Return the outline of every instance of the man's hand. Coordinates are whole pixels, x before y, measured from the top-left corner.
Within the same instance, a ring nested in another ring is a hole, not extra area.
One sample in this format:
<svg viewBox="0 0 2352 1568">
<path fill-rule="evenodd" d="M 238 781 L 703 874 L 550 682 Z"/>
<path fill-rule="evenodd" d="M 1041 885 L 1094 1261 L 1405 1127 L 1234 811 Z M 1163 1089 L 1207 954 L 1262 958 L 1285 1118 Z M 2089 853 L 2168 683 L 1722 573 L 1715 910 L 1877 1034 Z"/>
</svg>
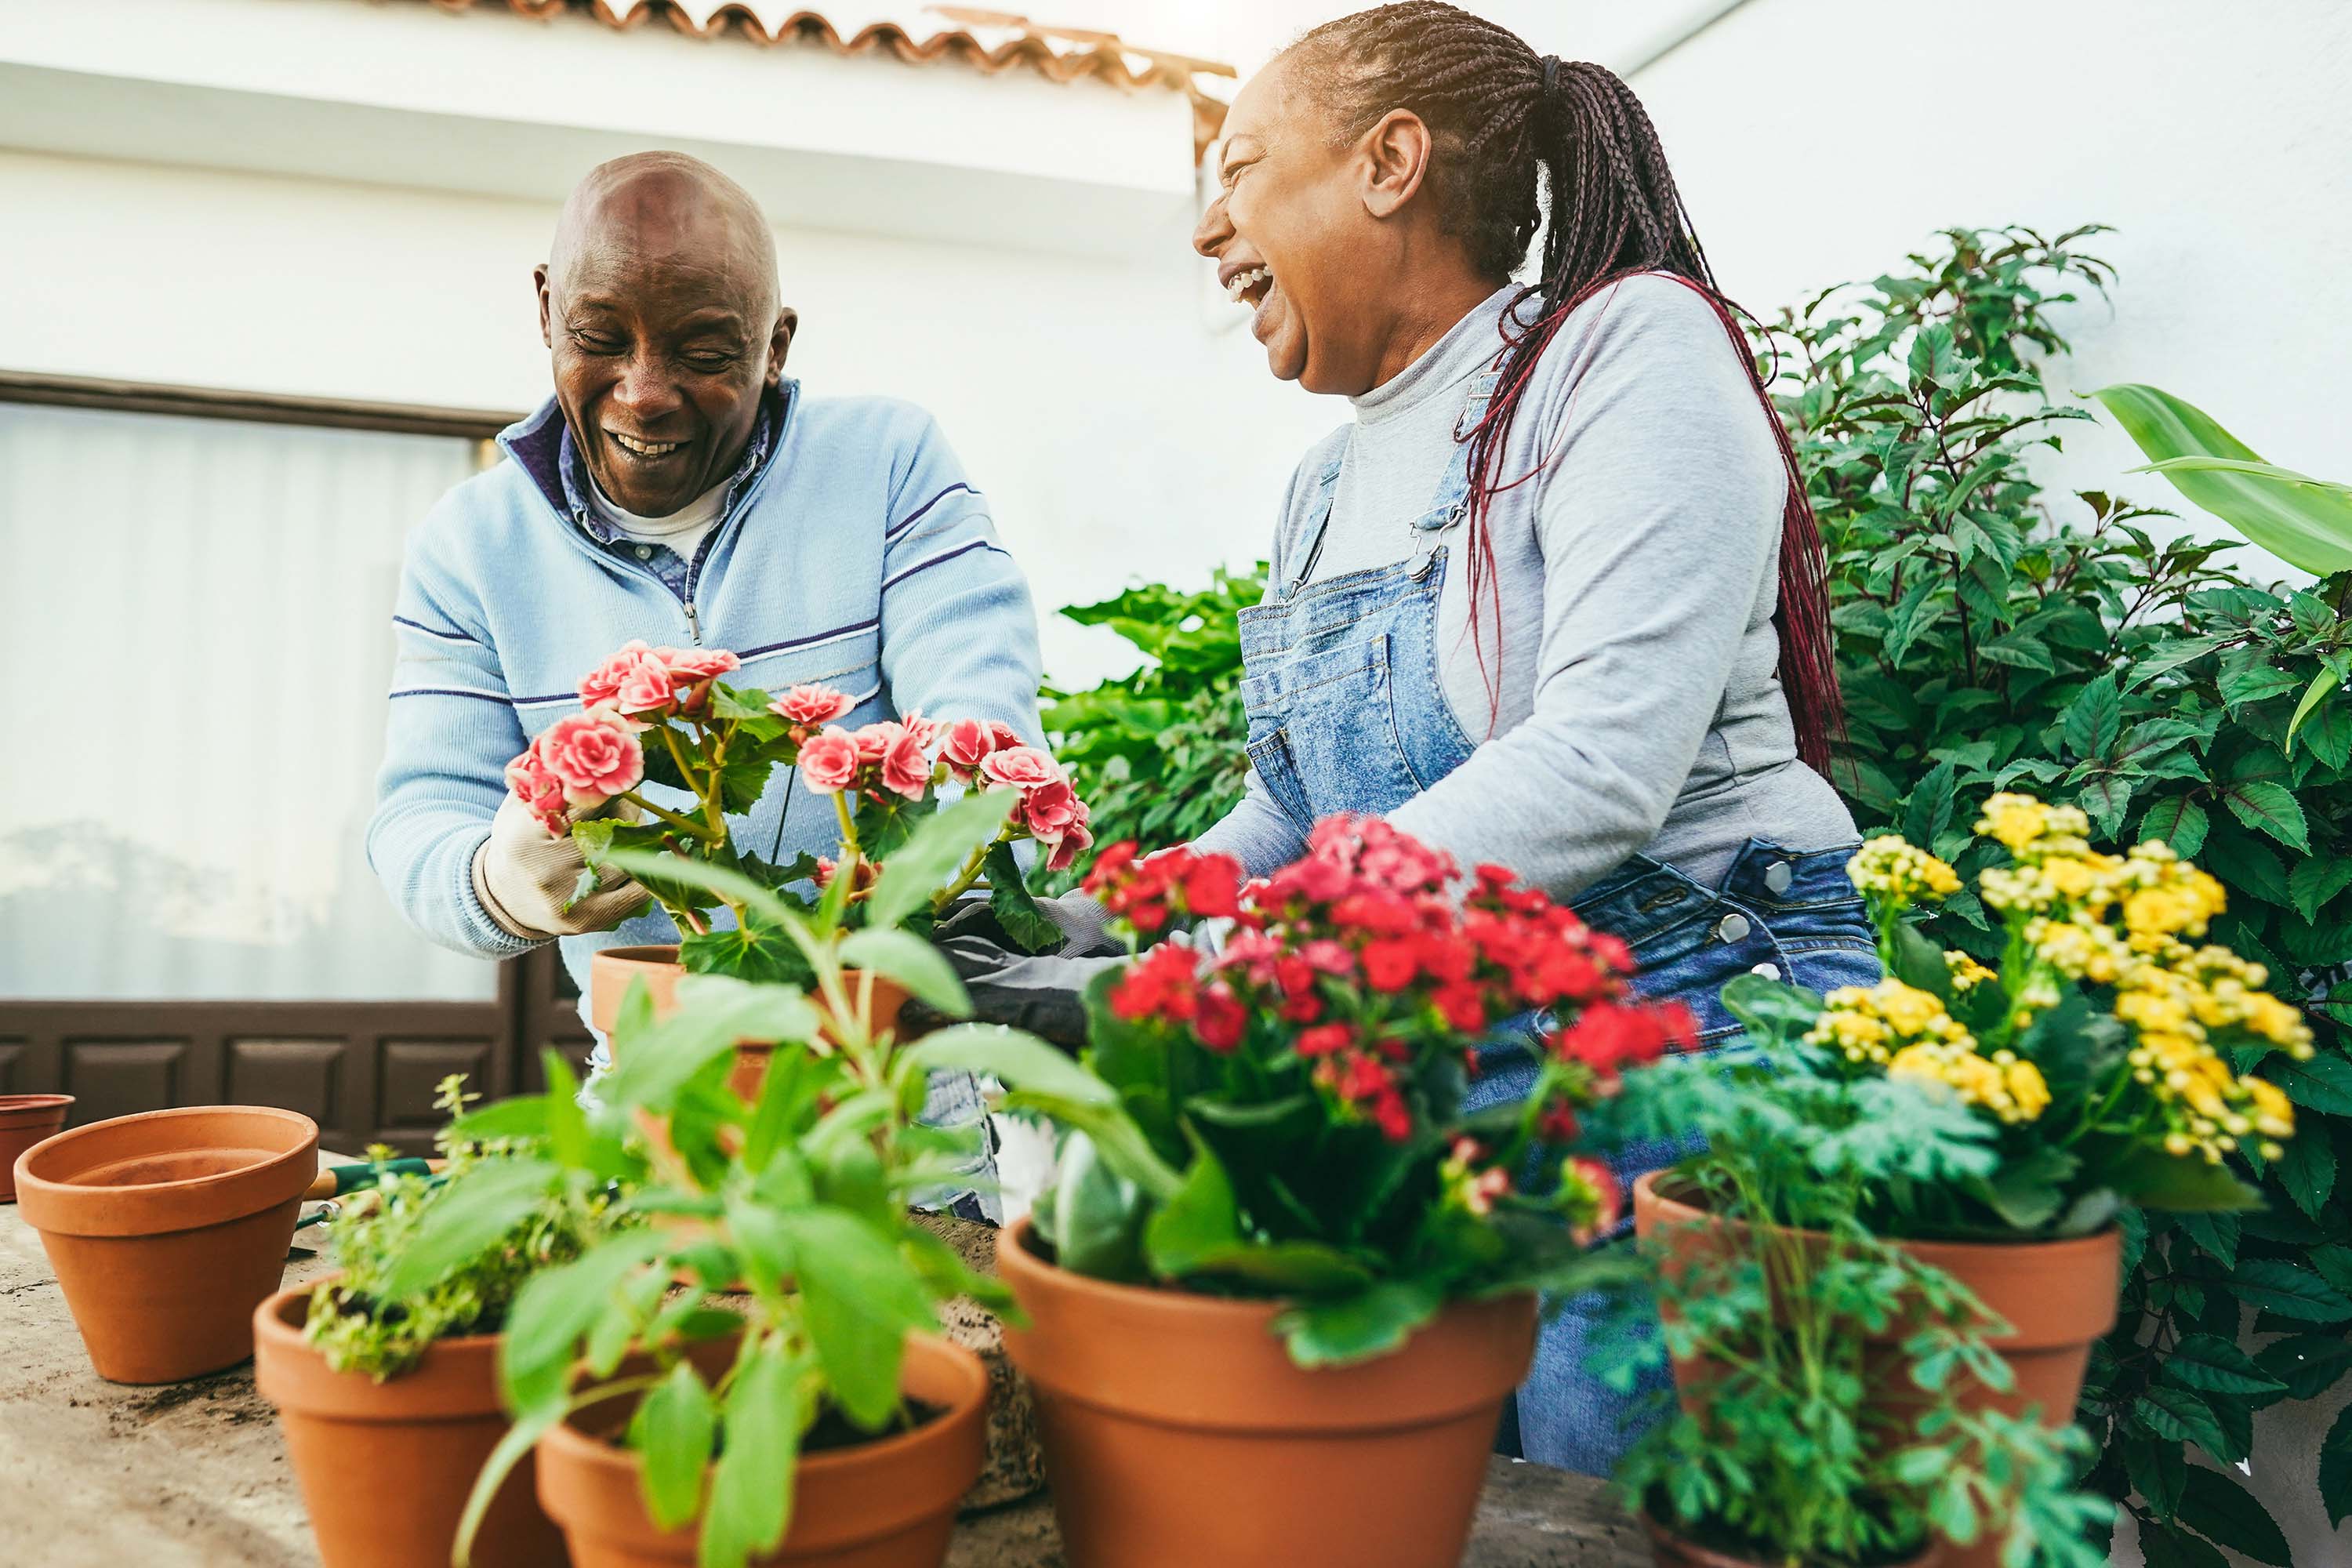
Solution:
<svg viewBox="0 0 2352 1568">
<path fill-rule="evenodd" d="M 1064 943 L 1052 956 L 1073 959 L 1123 952 L 1119 942 L 1108 932 L 1109 915 L 1101 903 L 1086 894 L 1074 891 L 1057 898 L 1037 900 L 1037 908 L 1063 932 Z M 967 939 L 978 939 L 999 948 L 1012 949 L 1013 941 L 995 918 L 986 898 L 975 895 L 965 899 L 933 928 L 933 941 L 944 946 Z"/>
<path fill-rule="evenodd" d="M 551 837 L 536 817 L 511 795 L 503 801 L 493 821 L 490 836 L 478 850 L 472 863 L 473 888 L 484 910 L 497 924 L 515 936 L 532 941 L 611 929 L 639 910 L 649 897 L 640 886 L 615 870 L 606 869 L 598 887 L 574 901 L 573 893 L 586 867 L 579 847 L 572 837 Z M 634 821 L 640 813 L 624 801 L 614 813 Z"/>
</svg>

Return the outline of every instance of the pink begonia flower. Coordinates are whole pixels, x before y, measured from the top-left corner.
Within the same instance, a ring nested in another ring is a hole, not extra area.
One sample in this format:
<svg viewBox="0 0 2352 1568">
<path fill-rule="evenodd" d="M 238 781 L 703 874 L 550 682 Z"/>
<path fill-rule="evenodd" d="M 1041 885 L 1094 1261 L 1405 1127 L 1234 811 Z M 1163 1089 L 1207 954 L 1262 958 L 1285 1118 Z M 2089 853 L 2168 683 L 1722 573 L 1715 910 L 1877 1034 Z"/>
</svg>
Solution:
<svg viewBox="0 0 2352 1568">
<path fill-rule="evenodd" d="M 838 862 L 829 858 L 816 857 L 813 880 L 819 890 L 828 889 L 838 869 Z M 880 867 L 861 858 L 857 863 L 856 881 L 852 889 L 853 894 L 862 893 L 878 880 Z"/>
<path fill-rule="evenodd" d="M 564 836 L 569 830 L 562 782 L 546 764 L 534 744 L 507 764 L 504 775 L 509 793 L 540 821 L 551 838 Z"/>
<path fill-rule="evenodd" d="M 667 669 L 676 682 L 707 680 L 739 669 L 740 661 L 735 654 L 729 650 L 694 647 L 684 649 L 664 647 L 651 650 Z"/>
<path fill-rule="evenodd" d="M 883 754 L 880 763 L 881 784 L 887 788 L 911 801 L 920 800 L 931 782 L 932 763 L 923 742 L 916 732 L 903 730 Z"/>
<path fill-rule="evenodd" d="M 992 784 L 1027 791 L 1050 782 L 1063 782 L 1064 776 L 1058 764 L 1045 751 L 1024 744 L 995 750 L 980 763 L 979 773 Z"/>
<path fill-rule="evenodd" d="M 828 727 L 802 745 L 797 764 L 803 779 L 810 788 L 823 794 L 835 794 L 853 785 L 859 767 L 858 744 L 853 736 L 837 727 Z"/>
<path fill-rule="evenodd" d="M 593 807 L 637 785 L 644 774 L 643 751 L 637 738 L 608 710 L 602 709 L 560 720 L 539 736 L 533 747 L 547 769 L 561 782 L 567 803 L 575 807 Z"/>
<path fill-rule="evenodd" d="M 1018 733 L 1000 721 L 963 719 L 946 726 L 947 740 L 942 754 L 955 776 L 968 783 L 977 774 L 981 763 L 993 752 L 1024 744 Z"/>
<path fill-rule="evenodd" d="M 1035 838 L 1045 841 L 1055 839 L 1081 818 L 1082 804 L 1066 779 L 1055 779 L 1024 791 L 1015 815 Z"/>
<path fill-rule="evenodd" d="M 909 732 L 902 723 L 895 721 L 878 721 L 861 727 L 851 734 L 857 746 L 861 763 L 868 765 L 878 764 L 887 754 L 908 736 Z"/>
<path fill-rule="evenodd" d="M 903 715 L 898 721 L 909 735 L 913 737 L 919 745 L 928 750 L 938 737 L 941 727 L 939 723 L 924 717 L 918 711 Z"/>
<path fill-rule="evenodd" d="M 656 658 L 648 655 L 623 676 L 611 704 L 627 715 L 665 714 L 676 709 L 679 698 L 667 668 Z"/>
<path fill-rule="evenodd" d="M 581 680 L 578 689 L 583 708 L 591 708 L 615 701 L 624 680 L 642 666 L 650 663 L 656 668 L 663 668 L 656 653 L 641 639 L 632 639 Z"/>
<path fill-rule="evenodd" d="M 1052 846 L 1048 854 L 1047 868 L 1052 871 L 1065 870 L 1076 863 L 1080 856 L 1092 847 L 1094 840 L 1088 823 L 1088 809 L 1082 801 L 1076 804 L 1076 817 Z"/>
<path fill-rule="evenodd" d="M 812 727 L 826 724 L 847 714 L 856 704 L 846 693 L 823 685 L 797 685 L 770 704 L 771 710 L 795 726 Z"/>
</svg>

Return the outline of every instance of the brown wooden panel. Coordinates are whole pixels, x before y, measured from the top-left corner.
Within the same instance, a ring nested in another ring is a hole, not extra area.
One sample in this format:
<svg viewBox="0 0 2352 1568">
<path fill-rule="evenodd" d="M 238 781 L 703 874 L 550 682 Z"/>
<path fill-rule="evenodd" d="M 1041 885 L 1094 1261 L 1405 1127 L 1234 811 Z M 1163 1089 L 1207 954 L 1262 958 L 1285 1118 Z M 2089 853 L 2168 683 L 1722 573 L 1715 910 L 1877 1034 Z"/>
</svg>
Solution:
<svg viewBox="0 0 2352 1568">
<path fill-rule="evenodd" d="M 429 1136 L 446 1119 L 434 1106 L 440 1080 L 454 1072 L 466 1075 L 470 1088 L 491 1085 L 494 1042 L 490 1039 L 416 1039 L 385 1038 L 378 1058 L 376 1139 L 387 1142 Z"/>
<path fill-rule="evenodd" d="M 0 1037 L 0 1095 L 35 1092 L 27 1085 L 28 1041 L 22 1036 Z"/>
<path fill-rule="evenodd" d="M 191 1102 L 185 1094 L 187 1060 L 191 1047 L 187 1037 L 136 1040 L 68 1037 L 64 1043 L 63 1091 L 76 1096 L 71 1120 L 77 1124 Z"/>
<path fill-rule="evenodd" d="M 298 1111 L 316 1121 L 323 1131 L 352 1130 L 353 1121 L 345 1103 L 344 1069 L 353 1043 L 348 1038 L 299 1038 L 231 1037 L 227 1042 L 227 1077 L 225 1095 L 228 1103 L 267 1105 Z"/>
</svg>

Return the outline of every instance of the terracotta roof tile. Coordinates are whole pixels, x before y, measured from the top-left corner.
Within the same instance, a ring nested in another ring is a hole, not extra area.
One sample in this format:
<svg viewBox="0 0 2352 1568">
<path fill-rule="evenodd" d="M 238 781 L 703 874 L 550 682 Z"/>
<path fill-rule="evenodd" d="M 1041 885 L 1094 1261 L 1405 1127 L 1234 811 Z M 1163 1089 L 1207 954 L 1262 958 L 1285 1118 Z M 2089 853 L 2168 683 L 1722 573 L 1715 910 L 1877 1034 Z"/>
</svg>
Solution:
<svg viewBox="0 0 2352 1568">
<path fill-rule="evenodd" d="M 956 5 L 880 7 L 846 0 L 825 12 L 775 4 L 760 6 L 736 0 L 713 5 L 687 0 L 502 0 L 509 11 L 541 20 L 576 10 L 614 29 L 627 30 L 659 14 L 676 29 L 698 38 L 733 32 L 764 46 L 793 39 L 816 43 L 844 56 L 885 52 L 910 64 L 954 61 L 991 74 L 1024 67 L 1061 83 L 1089 76 L 1125 89 L 1160 88 L 1182 91 L 1193 105 L 1196 157 L 1213 139 L 1225 116 L 1226 103 L 1206 91 L 1202 79 L 1234 78 L 1232 65 L 1136 46 L 1109 32 L 1039 24 L 1016 14 Z M 437 8 L 453 13 L 471 10 L 477 0 L 430 0 Z M 909 13 L 940 20 L 937 26 L 909 19 Z M 478 0 L 495 7 L 500 0 Z"/>
</svg>

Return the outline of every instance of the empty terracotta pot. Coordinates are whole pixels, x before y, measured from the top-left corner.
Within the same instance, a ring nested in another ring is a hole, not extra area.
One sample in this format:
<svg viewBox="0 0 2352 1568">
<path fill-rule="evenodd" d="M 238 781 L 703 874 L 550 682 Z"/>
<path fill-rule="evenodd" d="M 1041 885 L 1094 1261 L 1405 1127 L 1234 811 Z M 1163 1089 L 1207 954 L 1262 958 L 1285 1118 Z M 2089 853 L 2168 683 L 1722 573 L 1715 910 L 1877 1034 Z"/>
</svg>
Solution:
<svg viewBox="0 0 2352 1568">
<path fill-rule="evenodd" d="M 75 1099 L 71 1096 L 49 1094 L 0 1095 L 0 1202 L 14 1202 L 16 1192 L 15 1166 L 18 1158 L 27 1150 L 62 1128 Z"/>
<path fill-rule="evenodd" d="M 677 960 L 677 945 L 622 947 L 602 950 L 591 954 L 591 1010 L 593 1026 L 610 1041 L 630 985 L 641 979 L 646 985 L 657 1020 L 676 1009 L 677 984 L 687 973 Z M 738 1042 L 736 1066 L 730 1079 L 730 1086 L 746 1101 L 757 1100 L 773 1043 L 746 1040 Z M 899 986 L 877 974 L 873 980 L 872 1026 L 877 1031 L 893 1026 L 908 995 Z M 849 971 L 845 975 L 855 994 L 860 972 Z"/>
<path fill-rule="evenodd" d="M 257 1386 L 279 1410 L 287 1447 L 325 1568 L 405 1568 L 448 1563 L 467 1497 L 492 1450 L 511 1425 L 499 1404 L 498 1335 L 464 1336 L 436 1342 L 412 1369 L 380 1384 L 362 1372 L 337 1372 L 301 1335 L 312 1293 L 322 1282 L 271 1295 L 253 1314 Z M 488 1568 L 562 1568 L 568 1562 L 562 1535 L 538 1506 L 534 1458 L 527 1456 L 502 1485 L 476 1535 L 471 1559 Z"/>
<path fill-rule="evenodd" d="M 2038 1406 L 2042 1422 L 2054 1428 L 2074 1421 L 2092 1346 L 2116 1322 L 2120 1288 L 2120 1231 L 2111 1228 L 2094 1236 L 2045 1242 L 1976 1243 L 1897 1240 L 1897 1249 L 1956 1278 L 2011 1328 L 2008 1333 L 1990 1337 L 2015 1376 L 2012 1391 L 2000 1394 L 1972 1380 L 1961 1384 L 1960 1403 L 1972 1410 L 1995 1409 L 2015 1416 Z M 1659 1189 L 1659 1172 L 1637 1179 L 1634 1194 L 1636 1232 L 1644 1239 L 1664 1230 L 1671 1247 L 1705 1247 L 1710 1231 L 1720 1236 L 1741 1228 Z M 1962 1548 L 1947 1542 L 1940 1561 L 1949 1568 L 1994 1568 L 2000 1554 L 1997 1542 Z M 1887 1390 L 1889 1405 L 1910 1403 L 1917 1397 L 1905 1387 Z M 1881 1341 L 1890 1354 L 1907 1331 L 1892 1326 Z"/>
<path fill-rule="evenodd" d="M 1349 1367 L 1307 1371 L 1296 1366 L 1270 1328 L 1281 1303 L 1236 1301 L 1091 1279 L 1054 1266 L 1032 1249 L 1034 1232 L 1025 1219 L 999 1235 L 998 1268 L 1031 1323 L 1004 1329 L 1007 1352 L 1034 1385 L 1048 1480 L 1070 1568 L 1166 1568 L 1172 1564 L 1286 1568 L 1328 1563 L 1356 1568 L 1438 1568 L 1459 1561 L 1475 1513 L 1502 1405 L 1525 1375 L 1534 1347 L 1538 1307 L 1533 1295 L 1451 1306 L 1394 1354 Z"/>
<path fill-rule="evenodd" d="M 56 1135 L 28 1151 L 17 1163 L 18 1197 L 24 1218 L 40 1236 L 92 1363 L 100 1376 L 117 1383 L 149 1384 L 184 1380 L 235 1364 L 253 1353 L 252 1312 L 279 1284 L 302 1191 L 317 1173 L 317 1127 L 307 1116 L 269 1107 L 200 1107 L 153 1111 L 101 1121 Z"/>
<path fill-rule="evenodd" d="M 972 1353 L 938 1338 L 912 1337 L 907 1342 L 902 1377 L 904 1394 L 946 1412 L 912 1431 L 803 1458 L 795 1473 L 791 1524 L 778 1552 L 753 1562 L 811 1568 L 938 1568 L 947 1555 L 958 1502 L 981 1474 L 984 1451 L 985 1368 Z M 542 1438 L 538 1450 L 540 1499 L 564 1533 L 575 1568 L 666 1568 L 695 1562 L 695 1530 L 661 1531 L 645 1511 L 637 1458 L 612 1440 L 630 1414 L 626 1401 L 612 1401 L 591 1406 Z M 476 1563 L 493 1563 L 477 1549 Z"/>
</svg>

